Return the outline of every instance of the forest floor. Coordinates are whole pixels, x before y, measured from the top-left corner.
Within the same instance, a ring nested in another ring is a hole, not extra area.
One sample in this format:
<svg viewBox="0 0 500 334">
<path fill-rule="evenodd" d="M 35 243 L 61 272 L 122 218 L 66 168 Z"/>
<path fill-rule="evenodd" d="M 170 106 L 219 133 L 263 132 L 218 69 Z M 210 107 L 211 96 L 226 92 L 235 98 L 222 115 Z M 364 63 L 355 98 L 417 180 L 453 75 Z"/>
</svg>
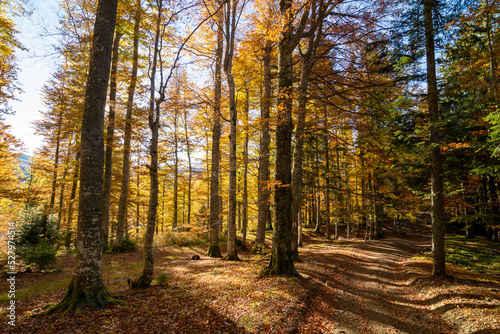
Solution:
<svg viewBox="0 0 500 334">
<path fill-rule="evenodd" d="M 16 280 L 16 327 L 7 325 L 7 278 L 0 279 L 0 317 L 3 321 L 0 331 L 23 333 L 278 333 L 437 333 L 500 333 L 500 273 L 476 273 L 451 265 L 446 268 L 451 277 L 444 279 L 431 277 L 432 264 L 428 257 L 422 256 L 430 247 L 430 237 L 407 234 L 397 236 L 386 233 L 385 239 L 365 242 L 362 238 L 327 240 L 322 235 L 307 231 L 296 267 L 302 277 L 267 277 L 259 274 L 267 262 L 267 256 L 257 256 L 241 251 L 239 263 L 204 257 L 206 245 L 187 247 L 156 247 L 155 252 L 156 274 L 166 273 L 168 279 L 144 290 L 130 290 L 126 278 L 138 278 L 142 269 L 142 256 L 140 251 L 104 255 L 103 279 L 107 288 L 120 302 L 104 309 L 46 316 L 40 315 L 48 304 L 60 301 L 71 278 L 75 256 L 62 256 L 58 264 L 61 269 L 55 272 L 19 274 Z M 200 255 L 201 260 L 189 260 L 194 253 Z"/>
</svg>

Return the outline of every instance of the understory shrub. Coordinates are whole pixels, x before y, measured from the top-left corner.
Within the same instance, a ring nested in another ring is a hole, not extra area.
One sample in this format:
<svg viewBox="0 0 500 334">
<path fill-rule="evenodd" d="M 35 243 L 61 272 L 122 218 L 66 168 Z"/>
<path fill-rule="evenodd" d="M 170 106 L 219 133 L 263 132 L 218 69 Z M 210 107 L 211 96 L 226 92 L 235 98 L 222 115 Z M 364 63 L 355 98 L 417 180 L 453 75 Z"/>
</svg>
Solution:
<svg viewBox="0 0 500 334">
<path fill-rule="evenodd" d="M 197 245 L 202 244 L 208 242 L 207 232 L 205 228 L 192 227 L 189 231 L 171 231 L 165 232 L 159 235 L 158 240 L 158 244 L 161 246 L 181 246 L 181 247 L 193 245 Z"/>
<path fill-rule="evenodd" d="M 16 246 L 19 255 L 28 267 L 35 265 L 38 266 L 39 270 L 43 270 L 56 261 L 56 254 L 58 249 L 59 235 L 57 216 L 44 213 L 42 209 L 38 208 L 26 208 L 18 221 L 18 230 L 16 236 Z"/>
</svg>

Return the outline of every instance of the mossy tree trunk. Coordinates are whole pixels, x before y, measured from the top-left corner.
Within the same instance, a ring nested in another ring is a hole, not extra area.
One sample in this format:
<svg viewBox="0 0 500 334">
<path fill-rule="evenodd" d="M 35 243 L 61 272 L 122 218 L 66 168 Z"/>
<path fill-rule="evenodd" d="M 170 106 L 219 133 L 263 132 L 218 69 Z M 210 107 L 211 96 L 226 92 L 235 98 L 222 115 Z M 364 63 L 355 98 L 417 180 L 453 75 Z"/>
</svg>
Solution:
<svg viewBox="0 0 500 334">
<path fill-rule="evenodd" d="M 107 305 L 112 302 L 111 296 L 105 289 L 102 278 L 102 214 L 103 192 L 104 138 L 104 114 L 111 62 L 111 57 L 118 4 L 118 0 L 99 0 L 97 8 L 92 47 L 86 89 L 81 132 L 79 212 L 78 218 L 76 252 L 76 266 L 74 274 L 63 300 L 47 311 L 80 309 L 88 306 L 93 308 Z"/>
</svg>

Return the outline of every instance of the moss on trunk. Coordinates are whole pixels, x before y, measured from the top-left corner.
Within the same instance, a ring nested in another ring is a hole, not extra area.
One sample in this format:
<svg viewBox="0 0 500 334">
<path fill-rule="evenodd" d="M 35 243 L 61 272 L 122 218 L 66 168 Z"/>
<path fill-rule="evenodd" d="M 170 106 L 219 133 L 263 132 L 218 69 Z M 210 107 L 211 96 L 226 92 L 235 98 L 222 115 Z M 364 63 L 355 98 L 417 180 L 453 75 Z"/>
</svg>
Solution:
<svg viewBox="0 0 500 334">
<path fill-rule="evenodd" d="M 73 278 L 62 301 L 48 308 L 44 314 L 46 315 L 51 314 L 57 311 L 62 311 L 63 315 L 74 309 L 76 314 L 82 309 L 87 307 L 94 310 L 118 302 L 118 299 L 112 297 L 105 287 L 103 287 L 98 290 L 90 292 L 84 292 L 82 288 L 77 285 L 77 279 Z"/>
<path fill-rule="evenodd" d="M 207 257 L 218 258 L 222 258 L 222 257 L 219 246 L 217 245 L 212 245 L 214 246 L 210 246 L 206 254 Z"/>
</svg>

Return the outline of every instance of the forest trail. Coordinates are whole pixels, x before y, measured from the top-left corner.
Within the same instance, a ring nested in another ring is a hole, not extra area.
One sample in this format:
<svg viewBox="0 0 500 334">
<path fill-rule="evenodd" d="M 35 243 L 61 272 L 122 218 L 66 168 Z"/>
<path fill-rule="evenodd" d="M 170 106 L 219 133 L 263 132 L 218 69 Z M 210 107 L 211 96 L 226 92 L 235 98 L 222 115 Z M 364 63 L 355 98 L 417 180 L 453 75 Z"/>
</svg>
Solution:
<svg viewBox="0 0 500 334">
<path fill-rule="evenodd" d="M 421 231 L 399 237 L 388 233 L 384 239 L 365 242 L 359 238 L 328 240 L 322 235 L 307 231 L 296 268 L 304 278 L 259 275 L 268 262 L 268 255 L 256 256 L 250 254 L 250 248 L 239 253 L 241 261 L 223 261 L 205 256 L 206 244 L 183 247 L 156 247 L 156 273 L 165 275 L 166 280 L 162 283 L 157 280 L 151 288 L 131 290 L 127 284 L 127 277 L 138 277 L 142 271 L 143 260 L 141 251 L 104 255 L 103 279 L 108 290 L 123 302 L 91 312 L 84 311 L 77 314 L 37 316 L 47 305 L 61 300 L 72 277 L 74 265 L 74 255 L 61 257 L 59 261 L 60 271 L 21 273 L 16 280 L 17 295 L 15 328 L 0 327 L 0 332 L 31 333 L 92 333 L 245 334 L 327 334 L 407 333 L 412 334 L 500 334 L 500 274 L 480 274 L 450 266 L 446 270 L 455 277 L 449 280 L 430 276 L 432 263 L 429 259 L 415 256 L 430 249 L 430 237 Z M 5 317 L 8 303 L 0 300 L 0 316 Z M 7 279 L 0 280 L 0 292 L 7 290 Z M 193 253 L 201 256 L 199 261 L 190 260 Z"/>
<path fill-rule="evenodd" d="M 486 324 L 478 324 L 459 317 L 458 321 L 452 317 L 445 317 L 445 312 L 459 307 L 460 303 L 443 305 L 444 296 L 434 295 L 431 299 L 428 294 L 422 293 L 422 286 L 427 289 L 434 281 L 436 286 L 459 285 L 455 283 L 441 280 L 439 284 L 425 272 L 416 270 L 411 264 L 411 258 L 432 245 L 429 237 L 406 236 L 402 237 L 389 236 L 389 238 L 375 241 L 361 242 L 340 241 L 333 244 L 325 244 L 318 239 L 318 243 L 304 247 L 301 257 L 302 262 L 297 264 L 298 271 L 311 277 L 311 291 L 303 317 L 297 329 L 297 333 L 409 333 L 413 334 L 442 333 L 500 333 L 498 322 L 492 329 L 485 318 Z M 470 302 L 474 299 L 483 300 L 484 295 L 480 292 L 475 295 L 469 294 Z"/>
</svg>

